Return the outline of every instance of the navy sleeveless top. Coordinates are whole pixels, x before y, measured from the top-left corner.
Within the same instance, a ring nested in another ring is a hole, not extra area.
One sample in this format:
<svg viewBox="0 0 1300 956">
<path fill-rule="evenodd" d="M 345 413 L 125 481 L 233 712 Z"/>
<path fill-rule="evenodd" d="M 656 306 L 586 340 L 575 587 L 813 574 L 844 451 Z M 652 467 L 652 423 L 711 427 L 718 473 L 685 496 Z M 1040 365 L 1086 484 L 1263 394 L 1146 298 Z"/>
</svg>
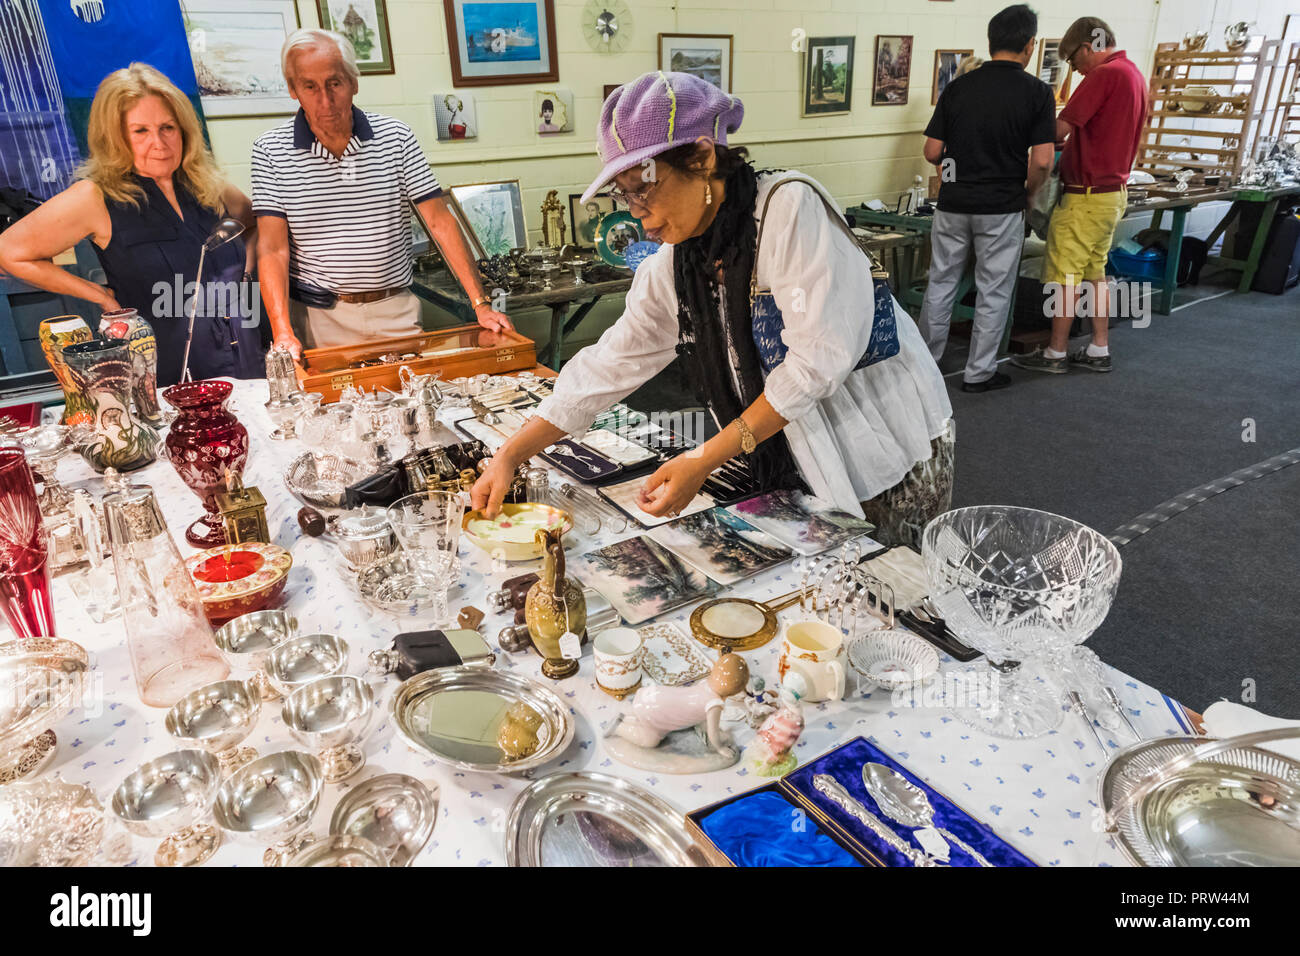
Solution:
<svg viewBox="0 0 1300 956">
<path fill-rule="evenodd" d="M 134 180 L 146 192 L 139 208 L 105 198 L 113 230 L 108 246 L 97 251 L 111 290 L 122 307 L 133 308 L 154 327 L 158 349 L 158 384 L 163 387 L 180 381 L 191 298 L 202 244 L 221 217 L 199 203 L 182 184 L 174 179 L 177 200 L 183 214 L 181 219 L 153 180 L 135 175 Z M 255 286 L 241 284 L 247 256 L 243 239 L 236 239 L 208 253 L 204 263 L 205 294 L 200 298 L 188 364 L 193 380 L 223 376 L 243 379 L 264 377 L 265 369 L 260 329 L 250 321 L 252 316 L 261 314 Z"/>
</svg>

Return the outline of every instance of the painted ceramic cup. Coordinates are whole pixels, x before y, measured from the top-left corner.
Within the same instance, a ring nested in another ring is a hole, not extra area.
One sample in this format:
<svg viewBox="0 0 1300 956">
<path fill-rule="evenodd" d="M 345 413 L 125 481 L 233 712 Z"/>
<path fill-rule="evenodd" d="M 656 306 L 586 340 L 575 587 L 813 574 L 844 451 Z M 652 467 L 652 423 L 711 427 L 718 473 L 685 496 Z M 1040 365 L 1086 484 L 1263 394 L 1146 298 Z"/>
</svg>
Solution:
<svg viewBox="0 0 1300 956">
<path fill-rule="evenodd" d="M 606 692 L 620 698 L 635 689 L 640 684 L 642 677 L 641 661 L 643 649 L 643 640 L 637 630 L 619 627 L 602 630 L 594 639 L 593 648 L 597 684 Z"/>
<path fill-rule="evenodd" d="M 69 368 L 63 356 L 63 349 L 68 346 L 90 341 L 94 336 L 89 326 L 79 315 L 64 315 L 41 320 L 38 335 L 42 350 L 64 393 L 65 407 L 61 423 L 67 425 L 93 425 L 94 417 L 89 400 Z"/>
<path fill-rule="evenodd" d="M 843 636 L 839 629 L 821 621 L 809 620 L 791 624 L 787 627 L 778 664 L 779 675 L 783 684 L 791 684 L 805 701 L 842 700 L 845 688 L 845 671 L 841 658 L 843 651 Z M 793 686 L 799 683 L 804 684 L 802 689 Z"/>
</svg>

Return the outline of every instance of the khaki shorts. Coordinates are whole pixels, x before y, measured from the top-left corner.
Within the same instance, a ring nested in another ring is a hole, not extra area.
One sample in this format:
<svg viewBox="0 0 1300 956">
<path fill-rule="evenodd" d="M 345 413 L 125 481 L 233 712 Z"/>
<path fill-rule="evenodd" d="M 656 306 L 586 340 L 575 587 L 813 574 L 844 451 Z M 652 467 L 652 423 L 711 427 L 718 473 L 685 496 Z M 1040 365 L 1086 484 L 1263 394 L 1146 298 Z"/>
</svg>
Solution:
<svg viewBox="0 0 1300 956">
<path fill-rule="evenodd" d="M 1085 280 L 1101 280 L 1105 278 L 1105 267 L 1116 227 L 1123 216 L 1127 203 L 1127 190 L 1092 194 L 1062 193 L 1060 204 L 1054 210 L 1049 224 L 1042 278 L 1042 282 L 1070 286 Z"/>
<path fill-rule="evenodd" d="M 331 309 L 311 307 L 291 299 L 290 317 L 294 330 L 305 348 L 312 349 L 356 344 L 373 340 L 420 333 L 421 304 L 418 297 L 409 290 L 373 303 L 359 304 L 339 302 Z"/>
</svg>

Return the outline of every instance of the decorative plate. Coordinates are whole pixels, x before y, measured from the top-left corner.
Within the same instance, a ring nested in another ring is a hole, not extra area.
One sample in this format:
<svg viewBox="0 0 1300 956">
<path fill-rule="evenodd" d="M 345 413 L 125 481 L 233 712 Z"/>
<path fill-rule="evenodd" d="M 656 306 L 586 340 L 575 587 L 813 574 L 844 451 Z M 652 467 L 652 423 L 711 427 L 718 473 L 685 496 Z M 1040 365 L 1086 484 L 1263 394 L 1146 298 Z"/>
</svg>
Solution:
<svg viewBox="0 0 1300 956">
<path fill-rule="evenodd" d="M 640 221 L 626 211 L 621 210 L 607 214 L 601 219 L 597 229 L 596 245 L 597 251 L 603 261 L 617 267 L 627 267 L 626 250 L 631 244 L 645 240 L 645 233 Z"/>
<path fill-rule="evenodd" d="M 643 640 L 642 668 L 658 684 L 668 686 L 684 685 L 707 676 L 711 670 L 712 662 L 707 656 L 688 636 L 679 625 L 665 622 L 645 625 L 637 629 Z"/>
<path fill-rule="evenodd" d="M 469 511 L 462 519 L 463 533 L 468 540 L 491 555 L 501 551 L 507 561 L 525 561 L 543 557 L 542 549 L 535 539 L 537 530 L 561 529 L 564 535 L 572 531 L 573 522 L 568 512 L 542 503 L 529 503 L 503 504 L 496 519 L 486 519 L 481 510 Z"/>
<path fill-rule="evenodd" d="M 217 546 L 187 557 L 185 563 L 205 608 L 205 612 L 212 623 L 222 623 L 234 617 L 267 608 L 280 596 L 287 582 L 287 575 L 293 563 L 292 554 L 277 545 L 256 542 Z"/>
</svg>

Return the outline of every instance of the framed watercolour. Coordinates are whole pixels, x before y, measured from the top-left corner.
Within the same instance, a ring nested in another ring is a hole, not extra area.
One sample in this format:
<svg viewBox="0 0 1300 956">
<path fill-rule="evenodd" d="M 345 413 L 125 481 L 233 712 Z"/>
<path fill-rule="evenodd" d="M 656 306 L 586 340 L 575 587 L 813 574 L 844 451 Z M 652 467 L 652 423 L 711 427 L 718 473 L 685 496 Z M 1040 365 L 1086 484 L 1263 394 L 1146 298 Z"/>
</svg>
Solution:
<svg viewBox="0 0 1300 956">
<path fill-rule="evenodd" d="M 526 248 L 528 244 L 519 180 L 452 186 L 451 192 L 479 243 L 487 256 L 506 254 L 516 248 Z"/>
<path fill-rule="evenodd" d="M 973 49 L 961 50 L 937 50 L 935 54 L 934 74 L 932 85 L 932 105 L 937 104 L 940 96 L 951 80 L 955 78 L 961 63 L 966 57 L 973 55 Z"/>
<path fill-rule="evenodd" d="M 391 74 L 395 72 L 386 6 L 386 0 L 316 0 L 322 28 L 340 33 L 351 41 L 356 52 L 359 71 L 363 74 Z"/>
<path fill-rule="evenodd" d="M 434 104 L 437 140 L 441 142 L 471 139 L 477 137 L 477 126 L 474 99 L 469 94 L 452 93 L 434 94 Z"/>
<path fill-rule="evenodd" d="M 280 49 L 288 35 L 300 26 L 295 0 L 184 0 L 182 11 L 203 110 L 207 118 L 268 116 L 290 114 L 297 110 L 297 103 L 290 95 L 280 67 Z"/>
<path fill-rule="evenodd" d="M 585 204 L 580 203 L 581 194 L 569 194 L 570 221 L 573 226 L 573 241 L 581 248 L 595 249 L 599 235 L 599 226 L 602 218 L 616 210 L 617 205 L 612 196 L 606 193 L 601 193 L 594 196 Z"/>
<path fill-rule="evenodd" d="M 908 101 L 908 95 L 913 37 L 898 35 L 876 35 L 875 48 L 872 105 L 905 105 Z"/>
<path fill-rule="evenodd" d="M 443 0 L 454 87 L 493 86 L 558 81 L 558 70 L 554 0 Z"/>
<path fill-rule="evenodd" d="M 851 36 L 837 37 L 808 37 L 806 43 L 804 73 L 802 116 L 849 113 L 851 109 L 855 38 Z"/>
<path fill-rule="evenodd" d="M 690 73 L 706 80 L 725 92 L 730 93 L 733 57 L 733 35 L 681 34 L 659 33 L 658 38 L 659 47 L 658 70 Z"/>
</svg>

